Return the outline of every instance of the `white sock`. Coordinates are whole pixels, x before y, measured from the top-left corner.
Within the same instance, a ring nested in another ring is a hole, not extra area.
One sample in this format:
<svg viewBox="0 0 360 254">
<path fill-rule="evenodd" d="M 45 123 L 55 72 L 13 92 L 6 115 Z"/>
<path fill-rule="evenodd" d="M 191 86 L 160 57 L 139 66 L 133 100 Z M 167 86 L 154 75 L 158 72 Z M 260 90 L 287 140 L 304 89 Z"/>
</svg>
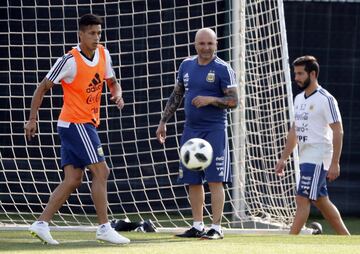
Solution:
<svg viewBox="0 0 360 254">
<path fill-rule="evenodd" d="M 221 232 L 222 228 L 221 230 L 221 225 L 212 224 L 211 227 L 211 228 L 216 230 L 217 232 L 221 233 L 222 231 Z"/>
<path fill-rule="evenodd" d="M 44 221 L 36 221 L 33 223 L 39 226 L 49 227 L 48 226 L 48 222 Z"/>
<path fill-rule="evenodd" d="M 201 221 L 194 221 L 193 223 L 193 227 L 200 231 L 202 231 L 204 228 L 204 223 Z"/>
<path fill-rule="evenodd" d="M 103 224 L 100 224 L 98 227 L 98 232 L 99 230 L 102 234 L 103 233 L 109 230 L 110 228 L 111 230 L 111 226 L 109 222 Z"/>
</svg>

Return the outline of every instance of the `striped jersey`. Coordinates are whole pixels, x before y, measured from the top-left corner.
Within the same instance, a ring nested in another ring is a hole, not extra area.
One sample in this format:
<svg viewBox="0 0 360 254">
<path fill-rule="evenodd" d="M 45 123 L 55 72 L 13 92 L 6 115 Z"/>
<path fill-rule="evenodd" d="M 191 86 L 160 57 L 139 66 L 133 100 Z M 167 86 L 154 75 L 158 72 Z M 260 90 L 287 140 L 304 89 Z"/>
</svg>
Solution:
<svg viewBox="0 0 360 254">
<path fill-rule="evenodd" d="M 326 90 L 320 86 L 318 86 L 317 90 L 308 97 L 305 96 L 305 91 L 297 95 L 294 102 L 295 114 L 295 129 L 298 141 L 299 149 L 299 155 L 300 163 L 312 163 L 319 164 L 324 163 L 325 170 L 328 170 L 331 162 L 333 148 L 332 147 L 332 130 L 329 125 L 336 122 L 341 122 L 341 116 L 336 99 Z"/>
<path fill-rule="evenodd" d="M 222 97 L 224 96 L 223 89 L 237 86 L 234 72 L 230 65 L 216 56 L 211 62 L 206 65 L 199 65 L 196 56 L 185 59 L 182 63 L 179 68 L 177 80 L 178 84 L 185 86 L 185 99 L 184 103 L 185 117 L 185 127 L 193 129 L 204 130 L 208 131 L 215 130 L 224 129 L 227 122 L 227 110 L 215 106 L 209 105 L 203 107 L 197 108 L 192 104 L 192 100 L 197 96 L 207 96 Z"/>
</svg>

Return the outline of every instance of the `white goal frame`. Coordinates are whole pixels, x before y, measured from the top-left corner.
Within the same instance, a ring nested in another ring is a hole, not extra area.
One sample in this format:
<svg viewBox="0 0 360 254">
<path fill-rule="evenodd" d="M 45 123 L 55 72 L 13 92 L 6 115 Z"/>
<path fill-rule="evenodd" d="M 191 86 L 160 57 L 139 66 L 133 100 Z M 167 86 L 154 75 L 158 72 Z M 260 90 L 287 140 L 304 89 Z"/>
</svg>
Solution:
<svg viewBox="0 0 360 254">
<path fill-rule="evenodd" d="M 50 194 L 61 180 L 59 142 L 56 132 L 56 123 L 61 104 L 62 93 L 60 88 L 54 88 L 46 96 L 38 114 L 39 130 L 35 142 L 26 143 L 22 128 L 27 118 L 32 93 L 55 60 L 76 43 L 74 39 L 77 29 L 77 18 L 87 10 L 104 17 L 104 43 L 111 53 L 115 72 L 123 87 L 126 107 L 121 113 L 110 101 L 107 89 L 102 97 L 100 136 L 109 166 L 112 170 L 109 180 L 109 219 L 152 220 L 161 232 L 178 232 L 191 225 L 192 221 L 186 186 L 176 184 L 179 139 L 184 121 L 183 109 L 180 108 L 168 125 L 168 141 L 163 147 L 157 144 L 155 136 L 157 122 L 174 85 L 178 66 L 183 59 L 195 53 L 192 43 L 197 29 L 207 26 L 217 31 L 219 42 L 218 55 L 230 63 L 235 71 L 239 85 L 240 107 L 229 112 L 229 140 L 232 150 L 233 184 L 226 186 L 226 200 L 222 225 L 226 232 L 259 233 L 287 233 L 295 212 L 295 190 L 299 170 L 296 150 L 290 160 L 285 177 L 281 178 L 275 175 L 274 166 L 284 146 L 287 133 L 293 118 L 291 79 L 288 58 L 283 1 L 251 0 L 167 1 L 153 1 L 151 5 L 145 0 L 127 0 L 115 2 L 87 0 L 90 4 L 71 4 L 64 6 L 22 6 L 14 6 L 8 1 L 8 31 L 0 34 L 8 38 L 8 45 L 2 46 L 8 54 L 6 70 L 0 72 L 9 82 L 3 82 L 5 93 L 0 93 L 0 101 L 9 107 L 0 110 L 3 115 L 0 122 L 4 129 L 0 134 L 4 147 L 0 149 L 0 184 L 5 187 L 0 190 L 0 230 L 22 230 L 38 217 L 45 205 Z M 82 187 L 75 191 L 57 214 L 51 224 L 53 230 L 68 230 L 93 231 L 96 226 L 94 208 L 90 199 L 91 174 L 86 173 Z M 209 224 L 211 220 L 210 194 L 207 189 L 204 213 L 205 223 Z M 49 39 L 48 45 L 40 41 Z M 62 31 L 59 24 L 68 29 Z"/>
</svg>

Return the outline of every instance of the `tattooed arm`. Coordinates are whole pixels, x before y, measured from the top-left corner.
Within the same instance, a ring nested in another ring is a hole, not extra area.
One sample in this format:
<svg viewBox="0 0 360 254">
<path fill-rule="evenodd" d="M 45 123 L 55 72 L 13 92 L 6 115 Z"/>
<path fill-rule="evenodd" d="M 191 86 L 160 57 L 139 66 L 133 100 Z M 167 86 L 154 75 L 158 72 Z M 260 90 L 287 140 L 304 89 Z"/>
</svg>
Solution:
<svg viewBox="0 0 360 254">
<path fill-rule="evenodd" d="M 199 96 L 195 97 L 192 101 L 192 104 L 198 108 L 203 106 L 212 105 L 221 108 L 225 109 L 230 108 L 236 108 L 238 104 L 238 98 L 237 89 L 234 87 L 230 88 L 226 88 L 223 90 L 224 94 L 224 97 L 203 96 Z"/>
<path fill-rule="evenodd" d="M 158 140 L 162 145 L 165 141 L 166 137 L 166 125 L 167 121 L 171 118 L 181 103 L 185 92 L 185 89 L 183 85 L 179 83 L 177 83 L 171 95 L 170 96 L 163 113 L 157 129 L 156 134 Z"/>
<path fill-rule="evenodd" d="M 184 86 L 181 84 L 177 83 L 175 86 L 173 91 L 171 95 L 170 96 L 163 113 L 162 115 L 161 122 L 162 122 L 166 123 L 172 116 L 175 112 L 181 103 L 185 92 Z"/>
</svg>

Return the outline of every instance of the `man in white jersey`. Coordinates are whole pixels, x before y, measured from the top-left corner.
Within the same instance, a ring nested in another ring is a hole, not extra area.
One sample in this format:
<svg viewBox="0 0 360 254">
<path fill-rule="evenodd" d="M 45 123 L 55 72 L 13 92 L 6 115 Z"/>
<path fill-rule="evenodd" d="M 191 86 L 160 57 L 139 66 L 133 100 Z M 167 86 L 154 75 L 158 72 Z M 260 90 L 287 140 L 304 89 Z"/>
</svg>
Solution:
<svg viewBox="0 0 360 254">
<path fill-rule="evenodd" d="M 124 104 L 121 87 L 117 82 L 112 68 L 109 52 L 100 44 L 102 20 L 98 15 L 86 14 L 79 20 L 79 33 L 80 43 L 57 61 L 35 91 L 32 99 L 29 119 L 25 126 L 26 135 L 29 141 L 35 136 L 37 126 L 36 119 L 37 113 L 46 92 L 56 84 L 61 83 L 64 92 L 63 105 L 59 118 L 57 127 L 61 142 L 61 166 L 64 172 L 64 179 L 51 195 L 47 205 L 37 221 L 32 224 L 29 229 L 31 233 L 45 243 L 50 244 L 59 244 L 51 236 L 48 223 L 74 190 L 81 185 L 85 168 L 90 170 L 92 177 L 91 193 L 97 215 L 99 226 L 96 233 L 96 240 L 105 241 L 116 244 L 125 244 L 131 241 L 120 235 L 112 228 L 108 220 L 107 207 L 107 179 L 109 175 L 109 171 L 96 129 L 100 121 L 100 102 L 103 84 L 105 80 L 112 94 L 111 100 L 122 110 Z"/>
<path fill-rule="evenodd" d="M 164 143 L 166 136 L 166 123 L 172 116 L 179 106 L 185 94 L 184 106 L 186 119 L 183 134 L 181 138 L 181 145 L 191 138 L 201 138 L 206 140 L 212 145 L 214 153 L 213 160 L 209 167 L 204 171 L 197 172 L 189 170 L 180 163 L 179 172 L 179 183 L 189 184 L 189 197 L 192 210 L 193 226 L 182 234 L 176 236 L 181 237 L 192 237 L 206 239 L 223 239 L 223 233 L 221 227 L 221 222 L 225 198 L 223 183 L 231 182 L 231 174 L 229 148 L 227 134 L 227 109 L 236 107 L 238 103 L 237 88 L 234 72 L 230 66 L 214 54 L 217 48 L 217 37 L 214 31 L 208 28 L 198 30 L 195 37 L 195 48 L 198 56 L 186 58 L 181 64 L 178 73 L 177 82 L 164 110 L 156 134 L 160 143 Z M 203 183 L 207 181 L 211 194 L 211 205 L 213 218 L 211 228 L 205 233 L 203 218 L 203 206 L 205 199 Z"/>
<path fill-rule="evenodd" d="M 295 78 L 295 82 L 303 92 L 297 95 L 294 102 L 295 114 L 295 121 L 289 131 L 287 138 L 286 145 L 279 160 L 276 165 L 275 171 L 280 176 L 284 174 L 284 169 L 288 158 L 297 144 L 299 149 L 300 171 L 300 179 L 297 192 L 296 201 L 297 207 L 295 217 L 290 230 L 290 234 L 298 234 L 307 221 L 310 211 L 311 203 L 315 205 L 336 232 L 341 235 L 349 235 L 349 232 L 342 220 L 340 213 L 333 203 L 329 200 L 326 183 L 326 177 L 330 182 L 335 180 L 340 174 L 340 166 L 339 164 L 342 146 L 343 134 L 343 130 L 340 113 L 336 99 L 327 91 L 318 84 L 319 65 L 315 57 L 311 56 L 303 56 L 298 58 L 293 62 Z"/>
</svg>

